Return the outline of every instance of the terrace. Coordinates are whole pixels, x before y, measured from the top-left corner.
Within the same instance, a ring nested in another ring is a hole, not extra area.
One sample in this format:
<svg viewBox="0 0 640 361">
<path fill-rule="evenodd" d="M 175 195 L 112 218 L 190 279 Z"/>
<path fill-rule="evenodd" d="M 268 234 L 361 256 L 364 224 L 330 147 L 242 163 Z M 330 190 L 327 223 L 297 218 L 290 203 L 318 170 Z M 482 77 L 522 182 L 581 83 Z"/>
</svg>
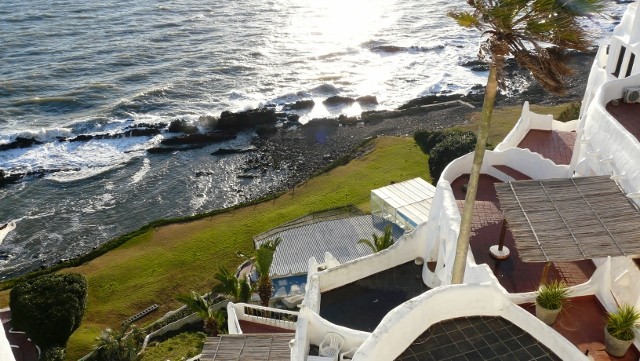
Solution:
<svg viewBox="0 0 640 361">
<path fill-rule="evenodd" d="M 423 265 L 417 265 L 412 261 L 386 270 L 335 289 L 322 293 L 320 316 L 329 321 L 336 324 L 358 330 L 371 332 L 376 328 L 382 319 L 390 310 L 412 298 L 430 289 L 423 283 L 421 275 Z"/>
<path fill-rule="evenodd" d="M 489 247 L 498 244 L 504 219 L 494 185 L 501 181 L 489 175 L 481 175 L 474 211 L 470 248 L 477 264 L 487 264 L 503 287 L 510 293 L 519 293 L 536 291 L 543 276 L 544 262 L 523 262 L 511 231 L 508 226 L 504 236 L 504 244 L 512 252 L 506 260 L 496 260 L 489 254 Z M 573 298 L 569 307 L 563 310 L 561 319 L 552 327 L 580 349 L 598 360 L 608 360 L 613 359 L 604 351 L 603 334 L 605 310 L 594 296 Z M 576 133 L 567 132 L 531 130 L 520 143 L 519 147 L 529 149 L 558 164 L 569 164 Z M 548 278 L 561 280 L 570 286 L 581 284 L 589 280 L 596 268 L 591 260 L 552 263 L 549 269 Z M 469 174 L 463 174 L 452 182 L 451 186 L 459 208 L 462 212 L 465 194 L 462 187 L 468 182 Z M 493 167 L 521 181 L 530 177 L 517 170 L 498 165 Z M 632 347 L 623 360 L 637 360 L 640 355 L 635 347 Z M 534 309 L 531 304 L 522 306 L 530 312 Z"/>
<path fill-rule="evenodd" d="M 640 122 L 638 122 L 638 115 L 640 112 L 640 104 L 636 103 L 624 103 L 621 99 L 617 99 L 608 102 L 605 107 L 609 114 L 613 117 L 630 133 L 637 139 L 640 139 Z"/>
</svg>

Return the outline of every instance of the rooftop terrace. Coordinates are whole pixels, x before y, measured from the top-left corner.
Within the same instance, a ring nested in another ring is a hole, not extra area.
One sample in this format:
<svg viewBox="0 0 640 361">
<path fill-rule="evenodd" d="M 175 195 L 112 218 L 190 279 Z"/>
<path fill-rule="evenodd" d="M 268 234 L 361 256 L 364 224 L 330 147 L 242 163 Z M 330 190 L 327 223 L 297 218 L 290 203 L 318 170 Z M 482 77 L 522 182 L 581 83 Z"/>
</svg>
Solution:
<svg viewBox="0 0 640 361">
<path fill-rule="evenodd" d="M 621 100 L 613 100 L 606 104 L 606 110 L 630 133 L 637 139 L 640 139 L 640 122 L 638 122 L 638 114 L 640 114 L 640 104 L 636 103 L 625 103 Z"/>
<path fill-rule="evenodd" d="M 532 360 L 547 361 L 560 361 L 560 358 L 530 335 L 510 322 L 500 317 L 484 317 L 479 316 L 452 319 L 434 324 L 414 341 L 411 346 L 395 360 L 400 361 L 483 361 L 487 360 L 498 361 L 502 360 L 517 361 L 528 361 Z"/>
<path fill-rule="evenodd" d="M 320 316 L 336 324 L 363 331 L 373 331 L 388 312 L 397 306 L 430 289 L 421 281 L 422 266 L 415 265 L 412 261 L 378 273 L 330 291 L 322 293 Z"/>
</svg>

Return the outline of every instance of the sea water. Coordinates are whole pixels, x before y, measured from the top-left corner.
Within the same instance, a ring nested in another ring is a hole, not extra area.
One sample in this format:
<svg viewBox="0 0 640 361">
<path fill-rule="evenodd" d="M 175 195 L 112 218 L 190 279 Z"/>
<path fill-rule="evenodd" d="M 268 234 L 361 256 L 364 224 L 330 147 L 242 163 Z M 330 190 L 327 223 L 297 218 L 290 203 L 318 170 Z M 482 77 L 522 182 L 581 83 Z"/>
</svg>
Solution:
<svg viewBox="0 0 640 361">
<path fill-rule="evenodd" d="M 155 219 L 192 214 L 235 204 L 269 192 L 288 176 L 285 170 L 270 170 L 257 179 L 238 178 L 245 155 L 211 157 L 212 148 L 152 156 L 145 150 L 158 144 L 163 136 L 58 143 L 58 137 L 70 138 L 79 134 L 117 133 L 130 124 L 169 122 L 175 119 L 194 121 L 203 116 L 217 116 L 224 110 L 236 111 L 271 104 L 278 106 L 301 99 L 313 99 L 317 105 L 300 120 L 341 114 L 354 115 L 363 110 L 358 105 L 334 110 L 321 105 L 328 96 L 375 96 L 380 104 L 367 109 L 392 109 L 413 98 L 429 94 L 462 93 L 485 81 L 486 73 L 463 65 L 475 59 L 480 39 L 477 31 L 461 28 L 445 15 L 450 10 L 466 7 L 465 1 L 349 0 L 274 0 L 220 1 L 104 0 L 96 1 L 4 0 L 0 2 L 0 145 L 21 137 L 34 138 L 43 143 L 29 148 L 0 151 L 0 169 L 10 172 L 56 169 L 62 171 L 0 188 L 0 223 L 15 221 L 17 225 L 0 246 L 0 278 L 9 276 L 81 254 L 116 236 L 130 231 Z M 611 2 L 604 16 L 596 16 L 586 22 L 597 38 L 610 31 L 626 6 Z M 253 134 L 245 133 L 219 147 L 245 146 Z"/>
</svg>

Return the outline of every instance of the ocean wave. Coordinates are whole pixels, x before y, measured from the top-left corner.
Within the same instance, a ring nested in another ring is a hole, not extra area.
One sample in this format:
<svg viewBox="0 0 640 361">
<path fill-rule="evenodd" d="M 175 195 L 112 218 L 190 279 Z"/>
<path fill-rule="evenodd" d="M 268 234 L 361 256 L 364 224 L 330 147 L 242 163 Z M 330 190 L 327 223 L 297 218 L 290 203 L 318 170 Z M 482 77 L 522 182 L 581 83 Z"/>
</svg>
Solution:
<svg viewBox="0 0 640 361">
<path fill-rule="evenodd" d="M 24 130 L 9 134 L 0 134 L 0 144 L 6 144 L 10 143 L 19 137 L 24 138 L 30 139 L 34 139 L 40 142 L 49 142 L 54 141 L 60 138 L 64 138 L 68 137 L 73 136 L 72 130 L 67 128 L 58 128 L 44 129 L 37 130 Z"/>
</svg>

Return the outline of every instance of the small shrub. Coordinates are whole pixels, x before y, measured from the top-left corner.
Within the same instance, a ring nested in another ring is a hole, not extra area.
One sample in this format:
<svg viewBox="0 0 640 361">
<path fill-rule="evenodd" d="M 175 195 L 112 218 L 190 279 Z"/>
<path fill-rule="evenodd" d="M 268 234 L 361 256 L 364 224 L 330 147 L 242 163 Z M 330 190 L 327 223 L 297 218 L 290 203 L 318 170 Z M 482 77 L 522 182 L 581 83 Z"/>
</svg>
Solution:
<svg viewBox="0 0 640 361">
<path fill-rule="evenodd" d="M 561 113 L 558 117 L 558 121 L 565 122 L 571 121 L 577 119 L 578 119 L 580 112 L 581 107 L 581 103 L 577 102 L 576 102 L 569 104 Z"/>
<path fill-rule="evenodd" d="M 561 282 L 556 280 L 549 283 L 544 284 L 540 286 L 536 299 L 536 303 L 546 309 L 551 310 L 555 310 L 560 309 L 567 298 L 569 294 L 569 290 L 565 284 Z"/>
<path fill-rule="evenodd" d="M 450 134 L 442 141 L 433 147 L 430 153 L 429 164 L 429 168 L 433 181 L 436 185 L 444 169 L 449 163 L 455 159 L 473 151 L 474 151 L 476 143 L 476 137 L 473 132 L 467 131 L 469 132 L 455 132 Z"/>
<path fill-rule="evenodd" d="M 434 131 L 418 131 L 414 133 L 414 139 L 420 148 L 425 154 L 429 154 L 434 146 L 442 141 L 446 138 L 446 132 L 439 130 Z"/>
<path fill-rule="evenodd" d="M 65 356 L 65 349 L 60 347 L 52 347 L 43 350 L 39 360 L 42 361 L 63 361 Z"/>
<path fill-rule="evenodd" d="M 625 303 L 624 305 L 620 306 L 616 312 L 611 312 L 607 314 L 607 319 L 606 323 L 607 331 L 614 337 L 620 340 L 627 341 L 634 339 L 635 335 L 634 330 L 640 320 L 640 312 L 632 306 Z"/>
</svg>

